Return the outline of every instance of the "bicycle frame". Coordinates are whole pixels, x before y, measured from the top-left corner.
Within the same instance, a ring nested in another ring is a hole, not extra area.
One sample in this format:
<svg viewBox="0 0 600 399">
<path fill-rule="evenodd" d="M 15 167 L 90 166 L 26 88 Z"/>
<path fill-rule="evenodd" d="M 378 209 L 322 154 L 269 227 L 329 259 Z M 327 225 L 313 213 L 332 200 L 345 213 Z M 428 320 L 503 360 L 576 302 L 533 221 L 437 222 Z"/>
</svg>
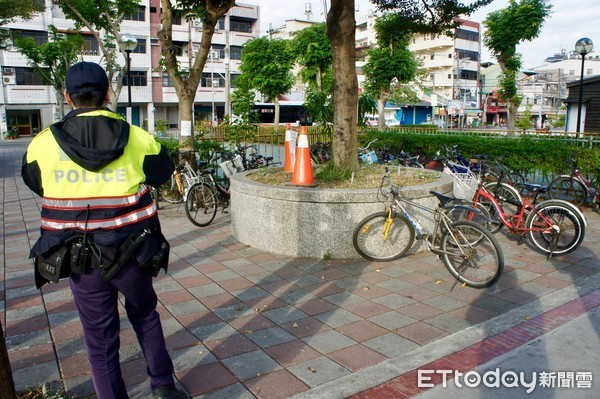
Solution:
<svg viewBox="0 0 600 399">
<path fill-rule="evenodd" d="M 441 226 L 450 232 L 451 236 L 456 240 L 453 230 L 448 227 L 453 221 L 439 209 L 433 209 L 409 200 L 399 197 L 396 193 L 392 193 L 391 203 L 388 209 L 388 218 L 384 227 L 384 231 L 389 231 L 393 219 L 391 213 L 400 210 L 405 218 L 409 221 L 414 228 L 417 234 L 416 238 L 424 241 L 426 250 L 437 255 L 454 255 L 454 253 L 442 250 L 434 244 L 436 236 L 437 238 L 441 231 Z M 433 214 L 434 224 L 433 232 L 429 235 L 422 225 L 410 215 L 401 202 L 404 202 L 428 213 Z M 459 247 L 460 251 L 464 255 L 465 253 L 463 249 Z M 474 208 L 473 212 L 478 212 Z"/>
<path fill-rule="evenodd" d="M 480 203 L 480 199 L 484 198 L 490 201 L 498 215 L 503 225 L 510 229 L 511 232 L 515 234 L 522 235 L 528 231 L 537 232 L 544 232 L 552 228 L 553 222 L 544 215 L 539 213 L 528 197 L 523 198 L 523 203 L 510 203 L 519 207 L 519 211 L 514 214 L 510 214 L 504 211 L 501 205 L 493 194 L 487 191 L 484 187 L 480 186 L 477 190 L 474 197 L 473 202 L 475 209 Z M 530 229 L 524 226 L 524 222 L 526 218 L 526 213 L 532 211 L 533 211 L 545 221 L 548 225 L 543 227 Z"/>
<path fill-rule="evenodd" d="M 595 203 L 600 203 L 600 192 L 597 188 L 593 187 L 591 181 L 586 178 L 581 172 L 577 166 L 574 166 L 571 173 L 570 177 L 571 181 L 578 180 L 586 189 L 588 195 L 594 198 Z"/>
</svg>

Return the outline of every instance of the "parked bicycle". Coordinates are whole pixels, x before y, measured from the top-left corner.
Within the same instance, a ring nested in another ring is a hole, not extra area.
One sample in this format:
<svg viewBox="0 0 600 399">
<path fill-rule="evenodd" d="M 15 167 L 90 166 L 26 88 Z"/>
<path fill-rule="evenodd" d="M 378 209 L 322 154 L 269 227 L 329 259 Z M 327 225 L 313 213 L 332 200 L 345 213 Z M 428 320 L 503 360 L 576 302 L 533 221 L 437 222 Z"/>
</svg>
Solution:
<svg viewBox="0 0 600 399">
<path fill-rule="evenodd" d="M 522 197 L 515 188 L 500 181 L 486 186 L 480 183 L 473 200 L 473 206 L 478 207 L 481 203 L 488 209 L 491 219 L 490 230 L 494 233 L 505 227 L 512 233 L 520 236 L 523 241 L 526 237 L 535 249 L 548 257 L 567 254 L 577 249 L 584 240 L 587 222 L 582 212 L 575 206 L 565 201 L 559 200 L 547 200 L 537 203 L 540 194 L 545 193 L 548 189 L 536 184 L 524 183 L 523 188 L 532 193 L 533 199 L 528 196 Z M 470 214 L 467 218 L 468 221 L 474 214 Z"/>
<path fill-rule="evenodd" d="M 203 227 L 210 225 L 216 216 L 218 210 L 220 209 L 222 213 L 226 213 L 230 200 L 230 183 L 229 179 L 232 174 L 243 171 L 243 168 L 236 168 L 231 152 L 216 152 L 206 164 L 218 162 L 223 173 L 221 177 L 217 177 L 217 169 L 213 167 L 202 169 L 200 173 L 200 179 L 191 186 L 186 196 L 185 205 L 185 210 L 188 220 L 196 226 Z"/>
<path fill-rule="evenodd" d="M 424 241 L 426 250 L 438 255 L 452 276 L 458 281 L 475 288 L 488 287 L 496 283 L 502 274 L 504 265 L 503 252 L 496 238 L 486 229 L 479 224 L 472 221 L 463 220 L 454 222 L 445 214 L 443 205 L 454 199 L 432 192 L 441 203 L 435 210 L 401 197 L 398 186 L 392 184 L 389 171 L 385 171 L 379 192 L 389 201 L 385 211 L 370 215 L 360 222 L 353 234 L 353 244 L 358 253 L 366 259 L 373 261 L 389 261 L 402 257 L 413 245 L 416 239 Z M 406 209 L 402 203 L 409 204 L 433 215 L 434 224 L 433 233 L 428 233 Z"/>
<path fill-rule="evenodd" d="M 175 170 L 170 179 L 158 188 L 158 198 L 170 203 L 179 203 L 183 202 L 187 191 L 191 185 L 198 181 L 199 177 L 197 173 L 187 160 L 185 160 L 176 166 Z M 171 153 L 171 157 L 182 156 L 194 153 L 193 149 L 189 151 L 175 151 Z"/>
<path fill-rule="evenodd" d="M 564 174 L 557 177 L 549 183 L 549 189 L 548 193 L 550 198 L 566 200 L 578 206 L 581 206 L 592 200 L 596 207 L 600 206 L 600 188 L 595 180 L 586 178 L 581 172 L 578 166 L 576 159 L 572 153 L 566 162 L 571 165 L 571 173 L 568 175 Z M 598 168 L 596 173 L 600 173 L 600 168 Z"/>
</svg>

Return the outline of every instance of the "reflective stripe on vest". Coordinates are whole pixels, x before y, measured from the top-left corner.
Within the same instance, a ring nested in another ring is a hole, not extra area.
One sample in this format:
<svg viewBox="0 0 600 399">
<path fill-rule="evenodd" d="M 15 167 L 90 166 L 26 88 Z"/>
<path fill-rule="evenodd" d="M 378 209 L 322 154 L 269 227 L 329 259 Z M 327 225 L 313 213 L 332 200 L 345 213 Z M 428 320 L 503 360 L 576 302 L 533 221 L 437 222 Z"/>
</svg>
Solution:
<svg viewBox="0 0 600 399">
<path fill-rule="evenodd" d="M 41 220 L 41 228 L 49 230 L 74 229 L 89 231 L 101 229 L 114 229 L 138 222 L 151 217 L 157 212 L 155 204 L 153 200 L 148 206 L 125 215 L 121 215 L 114 218 L 99 220 L 88 220 L 87 222 L 84 220 L 76 221 L 54 220 L 42 217 Z"/>
<path fill-rule="evenodd" d="M 148 188 L 144 185 L 140 185 L 140 188 L 138 192 L 132 195 L 117 197 L 91 198 L 79 199 L 61 199 L 44 197 L 42 203 L 42 208 L 55 209 L 75 210 L 82 209 L 87 209 L 88 205 L 91 209 L 108 208 L 115 208 L 132 205 L 138 203 L 143 195 L 148 192 Z"/>
</svg>

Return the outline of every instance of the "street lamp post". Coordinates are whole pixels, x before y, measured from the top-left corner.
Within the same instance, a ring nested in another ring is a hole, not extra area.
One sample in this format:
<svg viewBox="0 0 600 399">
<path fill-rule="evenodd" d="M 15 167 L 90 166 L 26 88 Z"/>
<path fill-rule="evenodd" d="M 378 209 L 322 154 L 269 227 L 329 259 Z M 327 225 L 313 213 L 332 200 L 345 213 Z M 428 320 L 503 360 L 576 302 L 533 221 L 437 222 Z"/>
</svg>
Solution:
<svg viewBox="0 0 600 399">
<path fill-rule="evenodd" d="M 585 56 L 589 53 L 593 51 L 593 42 L 588 38 L 581 38 L 576 42 L 575 47 L 576 52 L 580 54 L 582 59 L 581 64 L 581 69 L 579 91 L 578 111 L 577 115 L 577 119 L 576 132 L 579 133 L 581 126 L 581 117 L 583 98 L 583 84 L 584 66 Z"/>
<path fill-rule="evenodd" d="M 137 40 L 131 33 L 126 33 L 121 36 L 119 40 L 119 44 L 121 48 L 126 54 L 126 65 L 128 97 L 128 104 L 126 113 L 128 122 L 131 123 L 132 119 L 131 87 L 130 74 L 130 55 L 132 51 L 134 51 L 137 46 Z"/>
</svg>

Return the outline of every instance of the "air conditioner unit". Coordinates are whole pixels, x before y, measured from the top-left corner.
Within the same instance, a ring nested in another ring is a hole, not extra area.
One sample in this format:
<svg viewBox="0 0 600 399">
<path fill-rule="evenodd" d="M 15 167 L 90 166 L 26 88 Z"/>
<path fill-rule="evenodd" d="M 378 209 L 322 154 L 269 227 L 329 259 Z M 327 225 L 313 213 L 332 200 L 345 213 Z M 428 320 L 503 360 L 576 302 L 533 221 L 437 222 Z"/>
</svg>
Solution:
<svg viewBox="0 0 600 399">
<path fill-rule="evenodd" d="M 203 28 L 203 24 L 202 20 L 198 19 L 194 19 L 192 22 L 192 26 L 199 29 Z"/>
<path fill-rule="evenodd" d="M 220 81 L 218 80 L 213 80 L 212 83 L 212 87 L 218 88 L 219 86 L 220 88 Z"/>
<path fill-rule="evenodd" d="M 10 75 L 8 76 L 4 76 L 2 79 L 4 85 L 15 85 L 16 83 L 16 76 L 14 75 Z"/>
<path fill-rule="evenodd" d="M 198 50 L 193 49 L 191 52 L 192 57 L 195 58 L 197 56 L 198 52 Z"/>
<path fill-rule="evenodd" d="M 3 74 L 6 75 L 13 75 L 15 72 L 14 68 L 10 67 L 4 67 L 3 70 Z"/>
<path fill-rule="evenodd" d="M 66 33 L 57 33 L 56 36 L 59 39 L 66 39 L 67 36 Z"/>
</svg>

